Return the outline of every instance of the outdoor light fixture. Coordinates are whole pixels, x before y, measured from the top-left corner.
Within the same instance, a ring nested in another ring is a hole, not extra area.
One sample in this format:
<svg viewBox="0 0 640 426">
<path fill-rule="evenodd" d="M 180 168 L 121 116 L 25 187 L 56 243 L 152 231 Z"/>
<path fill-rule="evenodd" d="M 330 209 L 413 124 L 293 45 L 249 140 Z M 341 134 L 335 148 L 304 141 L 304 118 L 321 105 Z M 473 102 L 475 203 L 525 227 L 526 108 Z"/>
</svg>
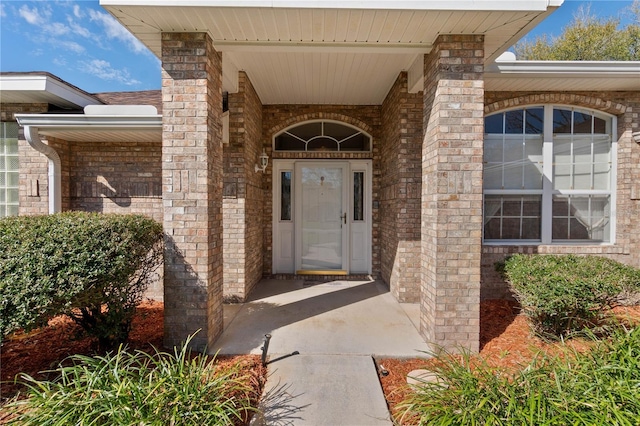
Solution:
<svg viewBox="0 0 640 426">
<path fill-rule="evenodd" d="M 632 138 L 636 143 L 640 144 L 640 131 L 637 131 L 632 133 Z"/>
<path fill-rule="evenodd" d="M 259 164 L 261 165 L 256 164 L 255 167 L 255 171 L 256 173 L 260 171 L 264 173 L 267 167 L 268 163 L 268 156 L 265 151 L 264 148 L 259 158 Z"/>
</svg>

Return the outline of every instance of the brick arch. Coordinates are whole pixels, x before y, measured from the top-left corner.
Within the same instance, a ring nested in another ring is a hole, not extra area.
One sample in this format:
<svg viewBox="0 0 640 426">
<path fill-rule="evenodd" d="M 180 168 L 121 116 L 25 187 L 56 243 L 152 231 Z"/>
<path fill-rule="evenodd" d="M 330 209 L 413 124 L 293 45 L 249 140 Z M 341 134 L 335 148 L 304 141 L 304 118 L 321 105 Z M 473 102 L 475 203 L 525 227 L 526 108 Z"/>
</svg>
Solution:
<svg viewBox="0 0 640 426">
<path fill-rule="evenodd" d="M 628 107 L 622 104 L 595 96 L 569 93 L 539 93 L 514 97 L 494 102 L 485 106 L 484 110 L 486 115 L 506 109 L 515 108 L 535 104 L 560 104 L 583 107 L 607 113 L 615 116 L 625 113 Z"/>
<path fill-rule="evenodd" d="M 366 132 L 373 138 L 372 128 L 366 123 L 360 120 L 350 116 L 338 113 L 324 112 L 315 112 L 301 115 L 289 118 L 269 129 L 268 134 L 271 139 L 275 134 L 291 126 L 314 120 L 331 120 L 352 125 Z"/>
</svg>

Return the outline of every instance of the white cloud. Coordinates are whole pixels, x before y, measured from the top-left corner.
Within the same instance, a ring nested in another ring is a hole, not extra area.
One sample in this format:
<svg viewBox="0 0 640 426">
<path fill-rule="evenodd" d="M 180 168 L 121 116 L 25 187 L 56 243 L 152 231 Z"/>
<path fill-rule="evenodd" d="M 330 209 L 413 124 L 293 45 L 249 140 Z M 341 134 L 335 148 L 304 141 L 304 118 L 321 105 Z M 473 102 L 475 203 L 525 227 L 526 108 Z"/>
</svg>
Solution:
<svg viewBox="0 0 640 426">
<path fill-rule="evenodd" d="M 90 38 L 92 35 L 90 31 L 86 28 L 79 24 L 74 21 L 69 17 L 68 22 L 69 22 L 69 26 L 71 30 L 74 34 L 78 35 L 84 38 Z"/>
<path fill-rule="evenodd" d="M 63 24 L 58 22 L 54 22 L 47 25 L 46 24 L 45 30 L 49 33 L 55 36 L 59 36 L 67 34 L 70 32 L 70 28 Z"/>
<path fill-rule="evenodd" d="M 104 60 L 95 59 L 90 61 L 81 62 L 79 69 L 85 72 L 107 81 L 115 81 L 130 86 L 140 84 L 140 81 L 133 79 L 126 69 L 120 70 L 113 68 L 109 62 Z"/>
<path fill-rule="evenodd" d="M 136 53 L 143 53 L 147 52 L 146 47 L 127 30 L 117 21 L 110 15 L 90 9 L 89 13 L 91 21 L 97 22 L 103 25 L 106 32 L 106 36 L 110 39 L 114 39 L 119 40 L 127 44 L 132 51 Z"/>
<path fill-rule="evenodd" d="M 4 4 L 0 4 L 0 17 L 5 17 L 7 16 L 6 12 L 4 8 Z"/>
<path fill-rule="evenodd" d="M 76 18 L 80 18 L 84 17 L 84 13 L 81 11 L 80 6 L 76 4 L 76 5 L 73 6 L 73 11 L 74 15 Z"/>
<path fill-rule="evenodd" d="M 30 9 L 27 5 L 23 5 L 19 10 L 19 15 L 23 18 L 30 24 L 35 25 L 39 25 L 44 24 L 45 20 L 43 16 L 41 16 L 40 12 L 37 7 Z"/>
<path fill-rule="evenodd" d="M 66 41 L 63 40 L 59 41 L 52 41 L 52 44 L 59 46 L 68 51 L 71 51 L 80 54 L 80 53 L 84 53 L 86 51 L 85 47 L 75 42 L 71 41 Z"/>
<path fill-rule="evenodd" d="M 59 57 L 52 59 L 52 63 L 59 66 L 64 67 L 66 67 L 67 63 L 67 62 L 64 58 L 60 57 Z"/>
</svg>

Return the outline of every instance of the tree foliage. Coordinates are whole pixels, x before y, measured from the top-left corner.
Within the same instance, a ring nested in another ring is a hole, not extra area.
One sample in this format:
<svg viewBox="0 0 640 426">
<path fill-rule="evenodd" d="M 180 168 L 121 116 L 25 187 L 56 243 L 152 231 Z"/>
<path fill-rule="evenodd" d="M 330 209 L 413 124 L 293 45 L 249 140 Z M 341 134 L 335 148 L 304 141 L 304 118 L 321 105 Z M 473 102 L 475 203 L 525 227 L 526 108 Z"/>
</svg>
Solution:
<svg viewBox="0 0 640 426">
<path fill-rule="evenodd" d="M 53 215 L 8 217 L 0 220 L 0 333 L 4 336 L 20 328 L 28 330 L 45 324 L 51 317 L 61 314 L 68 315 L 90 335 L 97 339 L 100 349 L 110 348 L 127 338 L 133 314 L 160 262 L 162 254 L 162 226 L 151 219 L 140 215 L 123 215 L 68 212 Z"/>
<path fill-rule="evenodd" d="M 545 35 L 540 36 L 532 40 L 523 40 L 514 46 L 516 57 L 520 60 L 594 61 L 640 61 L 640 0 L 636 0 L 627 12 L 632 16 L 631 22 L 624 27 L 620 27 L 621 19 L 616 17 L 599 18 L 590 13 L 590 8 L 580 8 L 574 16 L 572 22 L 564 28 L 562 34 L 556 37 Z"/>
</svg>

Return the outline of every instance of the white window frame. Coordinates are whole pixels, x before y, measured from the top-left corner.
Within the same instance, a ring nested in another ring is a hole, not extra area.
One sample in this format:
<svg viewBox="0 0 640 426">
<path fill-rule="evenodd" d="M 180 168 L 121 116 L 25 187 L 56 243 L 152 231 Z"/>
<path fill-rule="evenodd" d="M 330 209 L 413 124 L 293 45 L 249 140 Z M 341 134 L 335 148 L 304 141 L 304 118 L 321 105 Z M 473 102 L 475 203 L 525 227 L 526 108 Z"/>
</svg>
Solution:
<svg viewBox="0 0 640 426">
<path fill-rule="evenodd" d="M 510 239 L 497 239 L 485 240 L 483 227 L 483 244 L 496 246 L 505 245 L 551 245 L 564 246 L 571 245 L 610 246 L 616 243 L 617 201 L 617 152 L 618 148 L 617 123 L 617 116 L 588 108 L 562 104 L 537 104 L 515 107 L 494 112 L 487 116 L 513 111 L 544 107 L 543 150 L 543 190 L 483 190 L 483 224 L 484 222 L 484 195 L 542 195 L 541 206 L 541 240 Z M 557 190 L 553 188 L 553 174 L 554 170 L 553 155 L 553 108 L 567 109 L 590 114 L 610 121 L 611 131 L 611 169 L 609 187 L 609 191 L 599 190 Z M 565 195 L 608 195 L 610 199 L 610 240 L 605 242 L 580 240 L 571 240 L 553 241 L 552 236 L 553 204 L 553 196 L 558 194 Z"/>
</svg>

